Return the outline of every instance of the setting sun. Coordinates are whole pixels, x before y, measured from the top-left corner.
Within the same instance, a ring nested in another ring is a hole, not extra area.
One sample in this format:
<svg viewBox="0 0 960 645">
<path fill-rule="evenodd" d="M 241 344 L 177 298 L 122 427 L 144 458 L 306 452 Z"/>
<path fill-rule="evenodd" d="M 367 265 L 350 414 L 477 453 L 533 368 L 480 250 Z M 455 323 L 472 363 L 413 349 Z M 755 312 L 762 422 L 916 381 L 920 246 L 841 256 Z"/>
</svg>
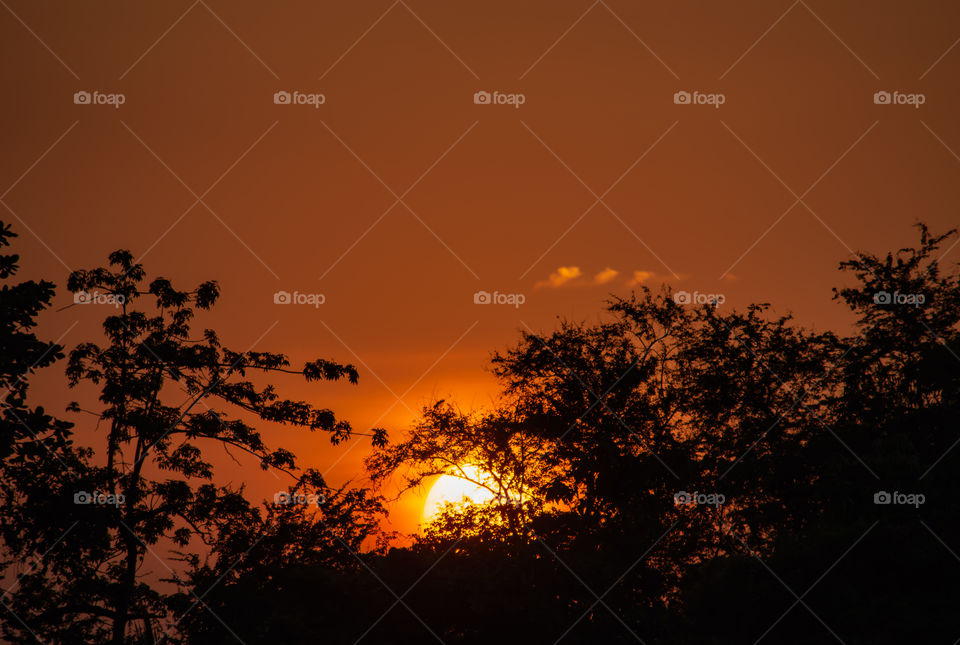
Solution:
<svg viewBox="0 0 960 645">
<path fill-rule="evenodd" d="M 479 484 L 491 481 L 491 476 L 474 466 L 468 465 L 459 467 L 459 472 L 442 475 L 434 482 L 426 498 L 422 513 L 424 522 L 430 522 L 445 502 L 463 502 L 465 497 L 471 503 L 480 504 L 492 500 L 496 495 L 489 489 Z"/>
</svg>

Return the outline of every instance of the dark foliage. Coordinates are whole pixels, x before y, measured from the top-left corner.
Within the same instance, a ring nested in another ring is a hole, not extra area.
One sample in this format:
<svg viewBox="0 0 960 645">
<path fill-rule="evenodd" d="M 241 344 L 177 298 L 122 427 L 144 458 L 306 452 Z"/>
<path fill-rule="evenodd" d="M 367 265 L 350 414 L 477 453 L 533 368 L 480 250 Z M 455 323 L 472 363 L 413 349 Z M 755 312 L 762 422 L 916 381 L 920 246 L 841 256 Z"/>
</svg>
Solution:
<svg viewBox="0 0 960 645">
<path fill-rule="evenodd" d="M 3 511 L 2 536 L 8 563 L 19 575 L 5 598 L 4 636 L 11 642 L 90 643 L 178 642 L 212 580 L 227 581 L 244 569 L 241 561 L 250 555 L 279 568 L 292 558 L 326 563 L 328 558 L 297 558 L 297 553 L 321 552 L 335 536 L 357 547 L 376 531 L 381 505 L 364 491 L 330 489 L 316 470 L 301 470 L 289 450 L 270 447 L 258 429 L 242 419 L 250 417 L 303 430 L 327 432 L 335 444 L 355 433 L 330 410 L 279 397 L 273 385 L 258 386 L 251 374 L 295 374 L 308 381 L 358 380 L 354 367 L 320 359 L 293 370 L 284 354 L 232 350 L 222 345 L 217 333 L 209 329 L 193 338 L 190 326 L 196 312 L 213 308 L 220 294 L 216 282 L 207 282 L 190 291 L 179 291 L 163 277 L 144 285 L 145 271 L 126 250 L 111 254 L 109 267 L 72 273 L 67 286 L 81 301 L 95 297 L 117 306 L 103 322 L 104 343 L 83 342 L 70 352 L 66 370 L 70 386 L 91 382 L 99 391 L 99 410 L 85 410 L 75 403 L 70 409 L 93 416 L 98 445 L 75 446 L 70 426 L 25 406 L 26 377 L 34 369 L 64 356 L 59 346 L 37 340 L 30 332 L 36 314 L 49 303 L 54 286 L 45 282 L 2 287 L 2 308 L 3 382 L 7 387 L 2 441 Z M 313 513 L 296 506 L 258 508 L 246 498 L 243 488 L 215 483 L 212 452 L 243 453 L 264 468 L 288 475 L 290 494 L 308 494 L 325 503 Z M 2 262 L 4 280 L 16 270 L 16 256 L 6 256 Z M 383 430 L 371 433 L 375 446 L 385 443 Z M 160 564 L 165 582 L 147 574 Z M 4 226 L 0 239 L 6 245 L 9 232 Z M 244 416 L 231 417 L 220 406 Z"/>
<path fill-rule="evenodd" d="M 4 419 L 4 493 L 26 515 L 60 516 L 48 526 L 5 512 L 3 538 L 20 567 L 72 522 L 79 522 L 71 538 L 55 548 L 67 564 L 42 564 L 24 577 L 12 604 L 52 642 L 126 642 L 116 634 L 117 611 L 130 623 L 178 619 L 172 635 L 190 643 L 633 643 L 661 644 L 954 642 L 960 635 L 957 615 L 960 524 L 952 486 L 960 471 L 960 272 L 939 263 L 953 232 L 937 237 L 920 225 L 920 245 L 883 256 L 864 254 L 839 265 L 848 284 L 833 294 L 857 321 L 851 333 L 814 333 L 758 304 L 741 311 L 678 303 L 668 288 L 612 301 L 601 324 L 562 323 L 553 333 L 522 333 L 517 343 L 491 360 L 503 392 L 493 408 L 468 413 L 443 400 L 425 408 L 419 422 L 394 444 L 377 431 L 366 469 L 376 485 L 399 481 L 409 490 L 447 473 L 488 488 L 494 499 L 484 504 L 450 504 L 405 546 L 391 546 L 379 529 L 381 499 L 365 489 L 331 490 L 313 470 L 298 471 L 292 454 L 267 448 L 255 428 L 217 413 L 161 405 L 158 393 L 163 382 L 179 385 L 195 398 L 225 402 L 267 420 L 327 431 L 335 442 L 351 433 L 331 412 L 284 400 L 244 379 L 246 371 L 287 371 L 281 355 L 228 351 L 211 331 L 188 343 L 192 310 L 212 306 L 218 293 L 213 283 L 182 293 L 160 279 L 141 292 L 142 271 L 122 252 L 111 257 L 116 268 L 72 275 L 69 288 L 123 295 L 128 304 L 106 321 L 107 347 L 84 343 L 70 354 L 69 378 L 101 385 L 108 466 L 93 466 L 88 451 L 71 447 L 69 426 L 26 406 L 23 376 L 63 354 L 30 334 L 33 318 L 49 302 L 52 285 L 4 287 L 4 342 L 15 349 L 3 359 L 4 382 L 11 390 Z M 253 508 L 238 490 L 216 487 L 198 440 L 211 438 L 254 454 L 264 466 L 297 473 L 291 492 L 319 492 L 326 501 L 313 513 L 290 507 Z M 180 543 L 187 572 L 178 593 L 164 594 L 135 578 L 145 552 L 119 530 L 129 522 L 145 548 L 165 539 Z M 126 492 L 128 505 L 93 517 L 56 505 L 77 481 L 53 467 L 54 453 L 101 490 Z M 306 378 L 357 380 L 353 368 L 319 360 L 295 372 Z M 137 469 L 148 455 L 174 478 L 150 479 Z M 148 295 L 156 301 L 153 315 L 128 308 L 131 301 Z M 21 625 L 5 629 L 26 642 Z M 33 420 L 29 434 L 18 417 Z"/>
</svg>

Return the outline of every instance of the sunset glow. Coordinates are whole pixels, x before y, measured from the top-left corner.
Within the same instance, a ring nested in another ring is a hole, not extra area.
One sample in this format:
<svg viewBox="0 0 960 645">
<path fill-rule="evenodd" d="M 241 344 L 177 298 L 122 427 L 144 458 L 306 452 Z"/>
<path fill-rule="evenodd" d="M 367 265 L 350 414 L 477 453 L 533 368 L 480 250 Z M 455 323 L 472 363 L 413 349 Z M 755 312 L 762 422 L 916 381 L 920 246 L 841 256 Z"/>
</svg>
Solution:
<svg viewBox="0 0 960 645">
<path fill-rule="evenodd" d="M 491 477 L 474 466 L 467 465 L 460 468 L 460 472 L 442 475 L 434 482 L 425 500 L 423 510 L 423 519 L 425 523 L 431 521 L 443 505 L 448 502 L 455 503 L 466 501 L 476 504 L 480 504 L 491 500 L 496 496 L 490 489 L 480 485 L 476 482 L 489 482 Z"/>
<path fill-rule="evenodd" d="M 3 153 L 0 162 L 0 645 L 274 645 L 425 643 L 732 645 L 960 643 L 960 494 L 960 83 L 960 1 L 781 0 L 683 1 L 206 0 L 161 2 L 0 0 Z"/>
</svg>

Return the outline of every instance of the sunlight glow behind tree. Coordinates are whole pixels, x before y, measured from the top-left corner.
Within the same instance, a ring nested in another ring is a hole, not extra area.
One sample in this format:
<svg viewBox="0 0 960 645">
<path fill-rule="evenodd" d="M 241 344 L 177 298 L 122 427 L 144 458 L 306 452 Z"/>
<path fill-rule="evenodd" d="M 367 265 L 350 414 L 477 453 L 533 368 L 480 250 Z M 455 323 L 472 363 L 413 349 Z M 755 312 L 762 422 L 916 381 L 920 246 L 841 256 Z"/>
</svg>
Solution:
<svg viewBox="0 0 960 645">
<path fill-rule="evenodd" d="M 454 469 L 448 474 L 442 475 L 434 482 L 425 500 L 423 511 L 423 519 L 425 523 L 430 522 L 437 514 L 445 503 L 460 503 L 465 501 L 475 504 L 481 504 L 493 500 L 496 496 L 492 489 L 495 487 L 492 476 L 473 465 L 463 465 Z"/>
</svg>

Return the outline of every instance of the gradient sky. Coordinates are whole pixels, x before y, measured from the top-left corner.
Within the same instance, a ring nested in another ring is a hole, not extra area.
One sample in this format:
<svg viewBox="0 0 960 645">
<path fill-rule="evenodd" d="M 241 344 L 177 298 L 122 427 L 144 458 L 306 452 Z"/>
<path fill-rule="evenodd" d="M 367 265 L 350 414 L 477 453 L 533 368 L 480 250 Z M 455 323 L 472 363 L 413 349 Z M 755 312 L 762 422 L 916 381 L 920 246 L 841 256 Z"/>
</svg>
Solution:
<svg viewBox="0 0 960 645">
<path fill-rule="evenodd" d="M 46 277 L 61 285 L 58 307 L 73 302 L 63 287 L 69 270 L 98 266 L 114 248 L 130 248 L 151 275 L 163 274 L 182 287 L 217 278 L 224 292 L 218 308 L 197 323 L 216 328 L 232 348 L 287 352 L 295 364 L 319 356 L 357 364 L 362 384 L 310 386 L 280 379 L 283 393 L 330 407 L 360 430 L 377 423 L 399 437 L 420 406 L 436 396 L 456 398 L 466 408 L 488 404 L 495 386 L 484 368 L 490 351 L 513 343 L 521 329 L 550 330 L 558 317 L 595 320 L 609 294 L 626 295 L 635 283 L 726 295 L 725 308 L 762 300 L 816 328 L 841 328 L 850 321 L 830 298 L 838 263 L 856 250 L 882 251 L 914 243 L 912 224 L 921 218 L 939 232 L 960 222 L 960 90 L 960 6 L 952 2 L 755 1 L 731 3 L 623 1 L 451 2 L 412 0 L 262 3 L 216 0 L 153 3 L 2 0 L 0 10 L 3 156 L 0 160 L 0 215 L 18 231 L 24 278 Z M 272 428 L 268 434 L 339 483 L 357 475 L 367 440 L 332 449 L 321 434 L 292 439 Z M 92 304 L 44 314 L 42 332 L 68 346 L 96 336 L 105 310 Z M 38 379 L 34 397 L 52 409 L 89 392 L 64 394 L 58 366 Z M 223 476 L 266 496 L 278 489 L 275 480 L 225 463 Z M 325 294 L 321 307 L 273 304 L 279 290 Z M 478 290 L 524 294 L 523 306 L 473 304 Z M 475 91 L 524 94 L 524 105 L 476 105 Z M 74 104 L 77 91 L 124 94 L 123 106 Z M 923 94 L 922 106 L 874 104 L 877 91 Z M 410 531 L 418 518 L 420 500 L 413 498 L 394 512 L 394 527 Z M 274 104 L 277 91 L 325 95 L 322 106 Z M 674 104 L 677 91 L 724 95 L 723 106 Z"/>
</svg>

